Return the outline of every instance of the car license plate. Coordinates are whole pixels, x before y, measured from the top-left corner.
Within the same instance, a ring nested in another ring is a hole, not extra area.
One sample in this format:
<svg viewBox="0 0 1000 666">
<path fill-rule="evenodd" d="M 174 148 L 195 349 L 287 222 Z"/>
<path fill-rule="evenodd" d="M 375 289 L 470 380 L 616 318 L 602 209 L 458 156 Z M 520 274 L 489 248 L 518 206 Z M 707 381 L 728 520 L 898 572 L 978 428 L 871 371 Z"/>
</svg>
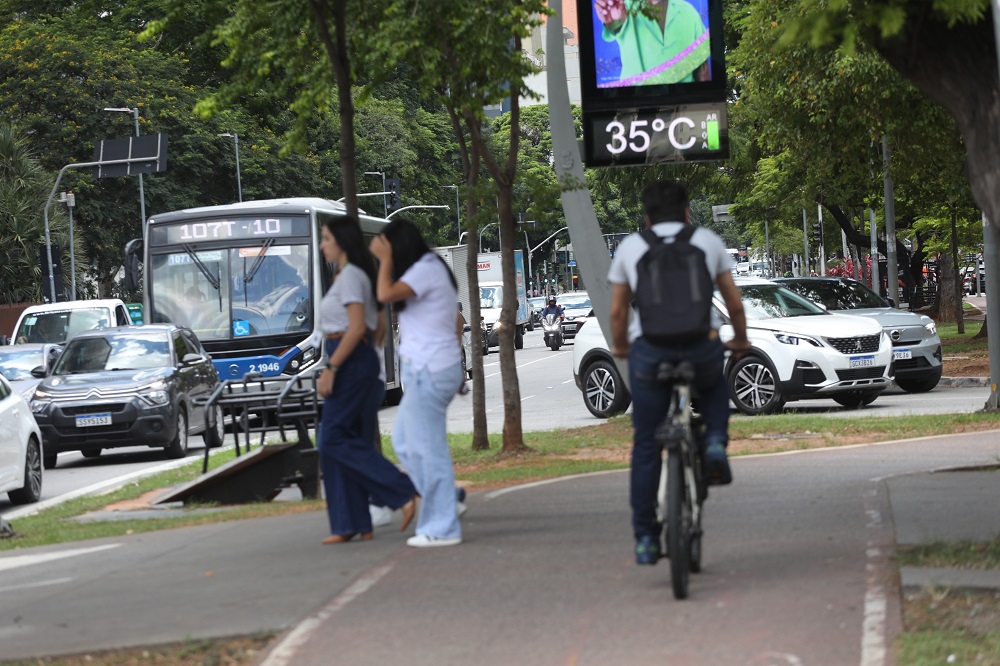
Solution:
<svg viewBox="0 0 1000 666">
<path fill-rule="evenodd" d="M 898 360 L 913 359 L 911 350 L 907 349 L 899 349 L 893 351 L 894 360 Z"/>
<path fill-rule="evenodd" d="M 112 419 L 110 413 L 81 415 L 76 417 L 76 428 L 86 427 L 108 425 L 112 425 Z"/>
<path fill-rule="evenodd" d="M 875 365 L 875 360 L 874 356 L 871 355 L 867 356 L 850 357 L 849 361 L 849 368 L 874 367 Z"/>
</svg>

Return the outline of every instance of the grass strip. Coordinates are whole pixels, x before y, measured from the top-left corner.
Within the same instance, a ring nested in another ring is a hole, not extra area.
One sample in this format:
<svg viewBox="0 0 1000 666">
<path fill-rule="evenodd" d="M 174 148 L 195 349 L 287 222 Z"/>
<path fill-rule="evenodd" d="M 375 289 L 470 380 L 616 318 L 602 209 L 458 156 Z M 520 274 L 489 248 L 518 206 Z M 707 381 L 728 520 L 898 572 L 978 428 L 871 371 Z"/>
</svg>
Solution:
<svg viewBox="0 0 1000 666">
<path fill-rule="evenodd" d="M 897 558 L 900 566 L 966 569 L 1000 569 L 1000 534 L 991 541 L 981 542 L 970 542 L 966 541 L 954 543 L 938 542 L 931 544 L 901 546 L 897 547 Z"/>
</svg>

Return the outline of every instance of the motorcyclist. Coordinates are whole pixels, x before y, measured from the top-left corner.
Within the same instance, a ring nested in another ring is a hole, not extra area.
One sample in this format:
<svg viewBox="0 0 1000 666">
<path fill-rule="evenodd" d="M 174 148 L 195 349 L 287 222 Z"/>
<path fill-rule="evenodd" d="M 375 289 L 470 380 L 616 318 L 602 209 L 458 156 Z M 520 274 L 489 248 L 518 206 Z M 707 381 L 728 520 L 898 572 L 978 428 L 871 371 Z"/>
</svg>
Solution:
<svg viewBox="0 0 1000 666">
<path fill-rule="evenodd" d="M 560 321 L 564 321 L 564 311 L 563 307 L 558 305 L 555 297 L 551 295 L 546 306 L 542 311 L 541 316 L 544 319 L 547 315 L 552 314 L 558 316 Z"/>
</svg>

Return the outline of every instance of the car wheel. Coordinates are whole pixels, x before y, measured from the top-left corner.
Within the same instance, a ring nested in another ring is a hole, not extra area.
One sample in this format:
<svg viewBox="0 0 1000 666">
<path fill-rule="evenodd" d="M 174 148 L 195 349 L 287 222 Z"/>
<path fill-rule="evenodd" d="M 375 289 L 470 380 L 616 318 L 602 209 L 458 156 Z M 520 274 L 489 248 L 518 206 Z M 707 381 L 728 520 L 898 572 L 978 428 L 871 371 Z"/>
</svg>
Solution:
<svg viewBox="0 0 1000 666">
<path fill-rule="evenodd" d="M 37 502 L 41 496 L 43 468 L 41 449 L 37 440 L 33 437 L 29 441 L 26 453 L 24 476 L 22 488 L 9 492 L 8 496 L 12 504 L 25 504 Z"/>
<path fill-rule="evenodd" d="M 745 414 L 753 415 L 777 412 L 783 407 L 784 401 L 778 390 L 776 376 L 768 362 L 757 356 L 747 356 L 737 362 L 730 370 L 728 379 L 731 398 L 738 410 Z"/>
<path fill-rule="evenodd" d="M 516 350 L 523 349 L 524 342 L 523 337 L 523 333 L 522 328 L 518 327 L 515 332 L 514 345 Z"/>
<path fill-rule="evenodd" d="M 174 439 L 165 449 L 166 453 L 169 458 L 182 458 L 186 456 L 188 448 L 188 426 L 187 417 L 183 407 L 178 407 L 177 418 L 177 430 Z"/>
<path fill-rule="evenodd" d="M 849 408 L 858 408 L 869 405 L 877 398 L 881 391 L 857 391 L 835 394 L 831 398 L 840 405 Z"/>
<path fill-rule="evenodd" d="M 45 450 L 43 445 L 43 466 L 45 470 L 54 469 L 57 465 L 57 453 L 49 453 Z"/>
<path fill-rule="evenodd" d="M 225 425 L 223 411 L 220 405 L 216 404 L 211 407 L 214 417 L 214 425 L 210 426 L 208 416 L 208 407 L 206 407 L 206 418 L 205 429 L 202 436 L 205 446 L 210 449 L 223 446 L 225 435 Z"/>
<path fill-rule="evenodd" d="M 100 457 L 102 451 L 99 447 L 98 449 L 90 449 L 81 451 L 82 456 L 89 459 L 96 458 Z"/>
<path fill-rule="evenodd" d="M 896 378 L 895 382 L 899 388 L 908 393 L 920 393 L 930 391 L 936 387 L 940 381 L 941 377 L 940 373 L 934 373 L 933 376 L 920 378 Z"/>
<path fill-rule="evenodd" d="M 588 366 L 585 371 L 584 379 L 583 394 L 586 406 L 592 415 L 599 418 L 608 418 L 622 413 L 627 409 L 630 402 L 630 396 L 615 365 L 607 360 L 599 359 Z"/>
</svg>

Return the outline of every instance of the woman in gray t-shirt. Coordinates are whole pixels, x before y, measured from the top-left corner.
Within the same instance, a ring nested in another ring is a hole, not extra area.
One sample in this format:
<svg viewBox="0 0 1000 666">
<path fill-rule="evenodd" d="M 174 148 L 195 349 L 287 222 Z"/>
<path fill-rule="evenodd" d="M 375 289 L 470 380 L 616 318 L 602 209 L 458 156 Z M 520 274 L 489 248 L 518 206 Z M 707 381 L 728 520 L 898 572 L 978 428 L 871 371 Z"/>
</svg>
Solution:
<svg viewBox="0 0 1000 666">
<path fill-rule="evenodd" d="M 409 478 L 374 449 L 371 436 L 366 436 L 365 424 L 376 417 L 368 411 L 378 407 L 368 398 L 380 388 L 379 358 L 371 342 L 377 324 L 378 310 L 373 288 L 375 273 L 374 260 L 366 248 L 359 224 L 354 218 L 327 218 L 322 229 L 320 246 L 326 260 L 339 266 L 338 276 L 321 302 L 320 321 L 329 360 L 318 380 L 317 389 L 324 401 L 318 440 L 331 535 L 322 541 L 326 544 L 344 543 L 359 535 L 363 541 L 373 537 L 369 502 L 403 511 L 402 529 L 406 528 L 414 516 L 416 491 Z"/>
</svg>

